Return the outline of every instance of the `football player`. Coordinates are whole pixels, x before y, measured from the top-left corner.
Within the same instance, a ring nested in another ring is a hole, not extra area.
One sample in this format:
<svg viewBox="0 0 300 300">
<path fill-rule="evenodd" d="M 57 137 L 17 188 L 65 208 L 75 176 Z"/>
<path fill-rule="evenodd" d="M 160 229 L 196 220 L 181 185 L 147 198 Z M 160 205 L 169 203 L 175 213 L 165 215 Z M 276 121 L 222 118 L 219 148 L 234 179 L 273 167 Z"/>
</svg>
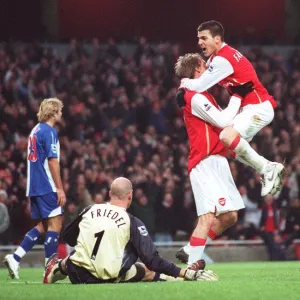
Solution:
<svg viewBox="0 0 300 300">
<path fill-rule="evenodd" d="M 66 242 L 72 246 L 75 246 L 74 252 L 64 259 L 60 261 L 55 254 L 48 262 L 44 279 L 44 283 L 53 283 L 68 276 L 71 282 L 75 284 L 110 283 L 148 281 L 156 281 L 160 280 L 160 275 L 165 274 L 169 276 L 183 278 L 187 280 L 194 280 L 201 281 L 203 280 L 214 281 L 219 278 L 211 271 L 200 270 L 203 268 L 202 261 L 197 262 L 188 268 L 181 269 L 159 255 L 145 226 L 140 220 L 129 214 L 126 210 L 130 205 L 132 201 L 132 184 L 127 178 L 119 177 L 112 182 L 109 194 L 110 198 L 110 202 L 105 204 L 95 204 L 86 208 L 64 231 L 63 236 Z M 138 257 L 142 263 L 137 263 Z"/>
<path fill-rule="evenodd" d="M 31 218 L 35 220 L 37 224 L 27 233 L 19 246 L 13 254 L 9 254 L 5 256 L 4 262 L 12 279 L 19 279 L 18 271 L 20 262 L 22 258 L 32 248 L 42 235 L 45 235 L 44 248 L 45 246 L 45 264 L 52 255 L 57 252 L 59 236 L 62 226 L 62 221 L 63 207 L 66 201 L 66 197 L 63 188 L 60 172 L 59 160 L 60 150 L 57 131 L 53 126 L 61 120 L 63 104 L 58 98 L 50 98 L 42 101 L 37 115 L 39 123 L 33 128 L 29 136 L 28 143 L 27 166 L 27 188 L 26 195 L 30 197 L 31 211 Z"/>
<path fill-rule="evenodd" d="M 254 88 L 252 92 L 248 94 L 243 98 L 236 98 L 230 102 L 230 106 L 234 106 L 240 111 L 233 120 L 232 125 L 225 127 L 220 134 L 220 139 L 224 145 L 234 151 L 236 159 L 255 168 L 262 176 L 262 186 L 261 195 L 265 197 L 268 193 L 275 194 L 282 188 L 282 180 L 284 173 L 284 166 L 280 163 L 270 162 L 255 152 L 248 143 L 259 131 L 273 120 L 276 103 L 274 99 L 263 86 L 259 80 L 255 71 L 252 65 L 246 57 L 237 50 L 231 47 L 224 42 L 224 31 L 223 26 L 218 22 L 213 20 L 202 23 L 198 28 L 198 43 L 202 50 L 204 56 L 208 58 L 207 65 L 207 69 L 199 78 L 186 78 L 182 79 L 180 87 L 193 91 L 204 92 L 217 83 L 228 90 L 232 95 L 232 88 L 237 87 L 247 82 L 252 82 Z"/>
<path fill-rule="evenodd" d="M 198 217 L 198 223 L 192 235 L 188 244 L 177 252 L 176 257 L 181 261 L 190 265 L 200 260 L 204 251 L 208 237 L 213 239 L 235 223 L 238 218 L 237 210 L 244 209 L 244 203 L 237 189 L 231 174 L 228 162 L 225 157 L 228 151 L 219 138 L 220 131 L 225 127 L 230 125 L 238 111 L 239 107 L 234 103 L 244 97 L 254 89 L 251 85 L 245 84 L 238 87 L 233 87 L 234 93 L 231 98 L 228 106 L 225 110 L 221 111 L 212 95 L 207 92 L 198 93 L 193 91 L 178 91 L 177 96 L 178 103 L 182 108 L 190 145 L 190 152 L 188 160 L 188 170 L 191 184 L 195 200 Z M 197 78 L 201 78 L 206 71 L 205 63 L 201 58 L 200 54 L 194 53 L 190 53 L 178 58 L 175 67 L 176 74 L 181 77 Z"/>
</svg>

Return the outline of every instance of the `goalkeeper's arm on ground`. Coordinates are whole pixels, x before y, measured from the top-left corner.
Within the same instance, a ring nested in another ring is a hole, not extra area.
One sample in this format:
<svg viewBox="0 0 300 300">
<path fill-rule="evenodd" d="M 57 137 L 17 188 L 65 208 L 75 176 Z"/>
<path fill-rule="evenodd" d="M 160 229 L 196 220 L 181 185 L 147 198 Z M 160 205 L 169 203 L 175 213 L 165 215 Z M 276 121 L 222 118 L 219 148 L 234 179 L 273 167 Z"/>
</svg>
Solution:
<svg viewBox="0 0 300 300">
<path fill-rule="evenodd" d="M 131 235 L 130 240 L 137 254 L 140 259 L 146 266 L 150 270 L 156 272 L 165 274 L 174 277 L 178 277 L 180 273 L 181 269 L 169 261 L 163 258 L 159 255 L 157 250 L 144 224 L 140 220 L 135 217 L 130 215 L 131 220 L 130 235 Z"/>
</svg>

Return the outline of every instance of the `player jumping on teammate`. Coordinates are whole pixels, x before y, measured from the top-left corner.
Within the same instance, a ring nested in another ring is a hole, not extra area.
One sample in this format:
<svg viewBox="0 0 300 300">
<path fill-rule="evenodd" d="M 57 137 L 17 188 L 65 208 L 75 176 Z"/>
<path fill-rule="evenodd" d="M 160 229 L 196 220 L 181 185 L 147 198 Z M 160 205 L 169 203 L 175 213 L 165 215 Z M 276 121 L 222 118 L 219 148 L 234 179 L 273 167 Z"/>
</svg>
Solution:
<svg viewBox="0 0 300 300">
<path fill-rule="evenodd" d="M 190 239 L 190 243 L 176 253 L 176 257 L 183 262 L 190 265 L 200 260 L 205 248 L 208 237 L 213 238 L 218 235 L 234 224 L 238 218 L 237 211 L 245 207 L 243 201 L 236 187 L 226 158 L 227 150 L 219 139 L 220 128 L 227 126 L 231 123 L 237 112 L 238 108 L 229 104 L 225 110 L 220 111 L 217 104 L 212 95 L 207 92 L 199 93 L 191 91 L 186 91 L 183 98 L 177 97 L 178 105 L 183 108 L 183 115 L 185 122 L 190 145 L 190 152 L 188 162 L 188 170 L 197 210 L 198 222 L 196 227 Z M 187 54 L 179 58 L 175 66 L 175 71 L 177 75 L 181 77 L 198 78 L 206 71 L 205 64 L 200 55 L 196 54 Z M 236 94 L 231 97 L 230 102 L 231 103 L 251 92 L 253 88 L 247 84 L 234 88 Z"/>
<path fill-rule="evenodd" d="M 242 99 L 235 98 L 235 101 L 231 101 L 230 105 L 241 110 L 233 120 L 232 125 L 227 127 L 221 132 L 220 137 L 222 143 L 236 154 L 236 159 L 256 169 L 262 176 L 262 188 L 261 195 L 264 196 L 269 193 L 274 194 L 280 190 L 282 186 L 282 178 L 284 174 L 284 167 L 281 163 L 269 162 L 263 157 L 258 155 L 251 147 L 248 142 L 257 134 L 257 132 L 270 123 L 274 117 L 274 109 L 277 103 L 260 82 L 254 69 L 250 62 L 241 53 L 224 42 L 224 30 L 222 25 L 216 21 L 208 21 L 201 24 L 198 28 L 198 43 L 202 50 L 204 56 L 208 58 L 207 65 L 207 70 L 203 73 L 201 77 L 195 79 L 189 78 L 182 79 L 180 87 L 193 91 L 204 92 L 214 85 L 218 83 L 225 88 L 232 94 L 231 88 L 241 85 L 247 82 L 252 82 L 254 90 Z"/>
</svg>

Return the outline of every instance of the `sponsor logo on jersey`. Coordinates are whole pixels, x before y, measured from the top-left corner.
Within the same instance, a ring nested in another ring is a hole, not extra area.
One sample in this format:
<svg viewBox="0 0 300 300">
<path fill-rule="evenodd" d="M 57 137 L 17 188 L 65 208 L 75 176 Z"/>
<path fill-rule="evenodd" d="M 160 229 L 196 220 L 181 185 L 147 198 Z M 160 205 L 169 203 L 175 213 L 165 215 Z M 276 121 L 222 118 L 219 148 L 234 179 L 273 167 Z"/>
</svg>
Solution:
<svg viewBox="0 0 300 300">
<path fill-rule="evenodd" d="M 148 232 L 145 226 L 139 226 L 138 229 L 141 235 L 143 236 L 147 236 L 148 234 Z"/>
<path fill-rule="evenodd" d="M 226 199 L 224 198 L 220 198 L 219 200 L 219 204 L 222 206 L 224 206 L 226 203 Z"/>
<path fill-rule="evenodd" d="M 210 64 L 208 68 L 208 71 L 211 72 L 214 70 L 214 65 L 212 64 Z"/>
<path fill-rule="evenodd" d="M 208 111 L 211 107 L 212 106 L 208 104 L 204 104 L 205 110 L 206 111 Z"/>
<path fill-rule="evenodd" d="M 51 149 L 53 153 L 57 154 L 57 144 L 51 144 Z"/>
</svg>

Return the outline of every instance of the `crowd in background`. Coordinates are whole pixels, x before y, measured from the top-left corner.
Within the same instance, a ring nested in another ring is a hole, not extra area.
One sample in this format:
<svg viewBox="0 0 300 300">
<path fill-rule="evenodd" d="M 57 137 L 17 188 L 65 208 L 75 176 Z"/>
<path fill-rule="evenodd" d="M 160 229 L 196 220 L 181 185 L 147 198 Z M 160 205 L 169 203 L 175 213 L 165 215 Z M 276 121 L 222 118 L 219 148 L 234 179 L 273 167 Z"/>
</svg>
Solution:
<svg viewBox="0 0 300 300">
<path fill-rule="evenodd" d="M 110 182 L 117 176 L 127 176 L 134 183 L 134 201 L 129 211 L 142 220 L 156 241 L 171 241 L 182 236 L 186 240 L 192 231 L 196 217 L 195 207 L 187 170 L 189 147 L 181 110 L 176 106 L 175 95 L 179 82 L 173 71 L 174 64 L 181 52 L 179 44 L 162 43 L 152 47 L 145 38 L 140 38 L 133 56 L 123 57 L 112 38 L 103 49 L 96 38 L 91 41 L 88 48 L 76 40 L 71 40 L 67 55 L 60 56 L 54 46 L 43 46 L 38 43 L 25 44 L 9 42 L 0 46 L 0 244 L 16 244 L 31 226 L 29 202 L 25 196 L 26 184 L 26 168 L 27 136 L 37 121 L 36 115 L 41 99 L 56 96 L 64 102 L 63 120 L 58 127 L 61 147 L 61 168 L 64 187 L 67 197 L 65 209 L 65 225 L 73 220 L 84 207 L 93 203 L 102 203 L 107 200 Z M 274 197 L 269 195 L 264 200 L 260 195 L 260 176 L 251 169 L 230 159 L 230 165 L 233 176 L 246 205 L 246 209 L 241 212 L 238 224 L 223 234 L 222 239 L 246 239 L 263 238 L 269 247 L 270 259 L 284 259 L 285 250 L 300 234 L 300 50 L 293 52 L 287 61 L 278 53 L 268 55 L 258 48 L 244 53 L 254 66 L 263 84 L 278 102 L 273 123 L 261 130 L 251 143 L 260 154 L 273 161 L 285 162 L 287 170 L 282 191 Z M 227 105 L 229 96 L 226 90 L 216 86 L 210 90 L 222 107 Z"/>
</svg>

